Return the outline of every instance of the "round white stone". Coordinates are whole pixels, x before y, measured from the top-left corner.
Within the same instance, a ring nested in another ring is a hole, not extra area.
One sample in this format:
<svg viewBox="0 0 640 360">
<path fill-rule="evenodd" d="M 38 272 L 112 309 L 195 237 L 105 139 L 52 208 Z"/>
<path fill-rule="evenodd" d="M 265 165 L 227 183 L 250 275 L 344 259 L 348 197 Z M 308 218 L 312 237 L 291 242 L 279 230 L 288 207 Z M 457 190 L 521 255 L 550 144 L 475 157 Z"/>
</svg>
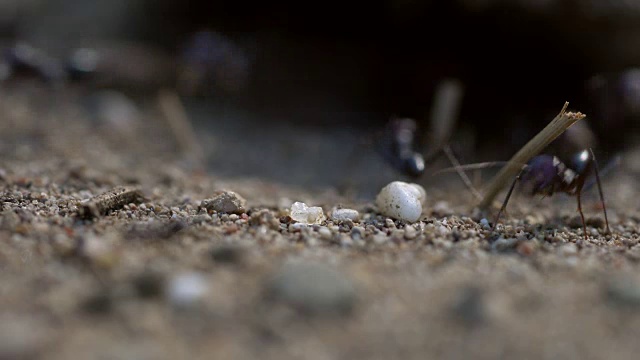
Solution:
<svg viewBox="0 0 640 360">
<path fill-rule="evenodd" d="M 419 220 L 422 214 L 423 205 L 426 201 L 427 195 L 423 187 L 417 184 L 407 183 L 399 181 L 394 181 L 383 188 L 378 195 L 376 199 L 376 204 L 380 212 L 384 215 L 392 218 L 409 222 L 415 222 Z"/>
</svg>

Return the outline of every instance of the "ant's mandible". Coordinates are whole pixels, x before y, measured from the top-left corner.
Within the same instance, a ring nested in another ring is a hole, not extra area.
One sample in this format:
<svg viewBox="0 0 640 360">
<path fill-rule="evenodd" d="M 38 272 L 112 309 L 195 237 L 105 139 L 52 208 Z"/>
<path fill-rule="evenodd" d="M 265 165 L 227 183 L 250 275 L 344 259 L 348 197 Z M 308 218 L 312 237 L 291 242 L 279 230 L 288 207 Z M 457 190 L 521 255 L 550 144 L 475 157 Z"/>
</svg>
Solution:
<svg viewBox="0 0 640 360">
<path fill-rule="evenodd" d="M 546 196 L 550 196 L 557 192 L 562 192 L 576 196 L 578 209 L 581 217 L 585 239 L 587 239 L 586 225 L 581 203 L 581 193 L 585 184 L 585 180 L 592 170 L 594 171 L 604 214 L 606 226 L 606 232 L 609 233 L 609 226 L 605 203 L 599 176 L 598 164 L 591 148 L 583 151 L 576 155 L 573 169 L 569 168 L 555 156 L 549 155 L 538 155 L 531 159 L 523 168 L 514 180 L 509 190 L 501 208 L 497 215 L 492 231 L 494 230 L 502 213 L 505 209 L 516 184 L 519 180 L 532 185 L 531 195 L 535 195 L 540 194 Z"/>
</svg>

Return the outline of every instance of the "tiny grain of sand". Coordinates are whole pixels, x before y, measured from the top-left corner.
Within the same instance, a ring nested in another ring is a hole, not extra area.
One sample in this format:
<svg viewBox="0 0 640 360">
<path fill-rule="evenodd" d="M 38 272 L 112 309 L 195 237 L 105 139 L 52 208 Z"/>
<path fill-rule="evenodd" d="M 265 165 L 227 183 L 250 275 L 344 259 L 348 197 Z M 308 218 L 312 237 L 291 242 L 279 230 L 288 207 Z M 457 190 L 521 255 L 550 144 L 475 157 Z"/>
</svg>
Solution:
<svg viewBox="0 0 640 360">
<path fill-rule="evenodd" d="M 0 359 L 201 359 L 222 358 L 245 359 L 395 359 L 506 359 L 630 359 L 640 352 L 636 331 L 640 326 L 640 291 L 637 194 L 634 171 L 625 167 L 604 182 L 613 233 L 604 235 L 596 196 L 585 196 L 589 236 L 585 242 L 580 225 L 576 225 L 575 200 L 562 196 L 541 200 L 515 196 L 498 234 L 491 234 L 482 214 L 467 208 L 472 198 L 456 180 L 424 184 L 430 199 L 421 221 L 410 225 L 378 215 L 371 199 L 353 199 L 330 188 L 322 190 L 282 184 L 254 178 L 218 178 L 182 160 L 167 130 L 149 114 L 135 123 L 116 129 L 90 119 L 73 97 L 43 107 L 38 91 L 4 91 L 0 96 Z M 308 226 L 295 225 L 286 211 L 294 200 L 323 207 L 327 216 L 335 206 L 359 211 L 359 216 Z M 85 201 L 120 186 L 135 187 L 143 195 L 86 218 L 78 215 Z M 237 214 L 222 213 L 201 204 L 228 189 L 246 198 L 246 210 Z"/>
</svg>

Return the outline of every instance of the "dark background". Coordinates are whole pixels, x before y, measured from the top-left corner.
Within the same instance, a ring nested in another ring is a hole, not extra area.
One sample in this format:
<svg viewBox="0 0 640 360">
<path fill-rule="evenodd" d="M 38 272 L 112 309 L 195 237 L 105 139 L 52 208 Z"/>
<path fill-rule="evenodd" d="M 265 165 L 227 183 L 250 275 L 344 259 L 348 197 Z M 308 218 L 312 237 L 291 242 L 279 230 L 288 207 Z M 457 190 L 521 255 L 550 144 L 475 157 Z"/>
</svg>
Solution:
<svg viewBox="0 0 640 360">
<path fill-rule="evenodd" d="M 640 105 L 640 76 L 632 69 L 640 63 L 640 4 L 621 0 L 595 1 L 545 0 L 374 1 L 363 4 L 342 1 L 292 2 L 131 0 L 97 1 L 66 0 L 4 2 L 0 21 L 7 46 L 23 40 L 59 59 L 67 59 L 80 45 L 111 51 L 110 61 L 84 81 L 89 81 L 89 90 L 101 88 L 116 89 L 137 99 L 152 96 L 161 87 L 177 87 L 197 128 L 208 130 L 208 158 L 211 170 L 224 175 L 259 175 L 296 183 L 336 184 L 356 162 L 358 174 L 394 170 L 366 159 L 375 158 L 366 148 L 392 115 L 413 118 L 421 125 L 417 137 L 425 142 L 435 88 L 444 79 L 458 79 L 464 87 L 464 95 L 452 143 L 463 162 L 506 159 L 540 129 L 569 101 L 572 109 L 584 112 L 596 142 L 588 142 L 607 158 L 633 144 Z M 195 33 L 205 30 L 217 36 L 205 45 L 191 46 Z M 193 64 L 199 64 L 196 79 L 185 86 L 184 73 Z M 223 59 L 210 55 L 224 53 Z"/>
</svg>

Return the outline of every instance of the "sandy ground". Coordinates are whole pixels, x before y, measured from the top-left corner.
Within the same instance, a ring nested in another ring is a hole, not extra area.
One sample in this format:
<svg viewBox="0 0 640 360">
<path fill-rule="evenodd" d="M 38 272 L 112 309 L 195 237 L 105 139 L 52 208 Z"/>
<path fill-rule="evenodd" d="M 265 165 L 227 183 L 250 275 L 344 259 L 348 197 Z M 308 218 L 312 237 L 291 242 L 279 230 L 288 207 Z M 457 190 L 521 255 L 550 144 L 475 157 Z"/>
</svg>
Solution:
<svg viewBox="0 0 640 360">
<path fill-rule="evenodd" d="M 604 181 L 612 233 L 604 235 L 602 215 L 594 192 L 584 198 L 590 233 L 584 241 L 573 200 L 562 195 L 542 200 L 516 196 L 502 225 L 495 234 L 481 220 L 495 216 L 474 211 L 470 195 L 455 177 L 422 181 L 430 197 L 421 222 L 406 224 L 380 216 L 366 190 L 357 196 L 343 186 L 309 186 L 247 176 L 233 177 L 224 172 L 235 165 L 217 158 L 207 173 L 181 156 L 163 118 L 152 106 L 130 121 L 116 122 L 87 111 L 72 92 L 53 93 L 45 88 L 4 89 L 0 95 L 0 349 L 0 359 L 353 359 L 495 358 L 544 359 L 633 359 L 640 350 L 635 331 L 640 325 L 640 292 L 637 193 L 633 151 L 627 155 L 628 162 Z M 357 209 L 361 215 L 358 221 L 327 221 L 315 226 L 296 226 L 286 214 L 293 200 L 323 207 L 328 216 L 335 206 Z M 356 173 L 380 187 L 395 176 L 368 154 L 346 159 L 329 153 L 292 162 L 292 168 L 306 164 L 305 172 L 313 171 L 314 162 L 335 160 L 337 164 L 358 164 Z M 88 220 L 80 216 L 81 202 L 120 186 L 138 187 L 144 198 Z M 201 203 L 225 190 L 235 191 L 247 200 L 246 209 L 238 214 L 225 214 L 203 208 Z M 230 144 L 220 134 L 200 132 L 203 144 Z M 322 149 L 331 149 L 333 130 L 315 132 Z M 240 141 L 233 150 L 236 162 L 253 144 Z"/>
</svg>

